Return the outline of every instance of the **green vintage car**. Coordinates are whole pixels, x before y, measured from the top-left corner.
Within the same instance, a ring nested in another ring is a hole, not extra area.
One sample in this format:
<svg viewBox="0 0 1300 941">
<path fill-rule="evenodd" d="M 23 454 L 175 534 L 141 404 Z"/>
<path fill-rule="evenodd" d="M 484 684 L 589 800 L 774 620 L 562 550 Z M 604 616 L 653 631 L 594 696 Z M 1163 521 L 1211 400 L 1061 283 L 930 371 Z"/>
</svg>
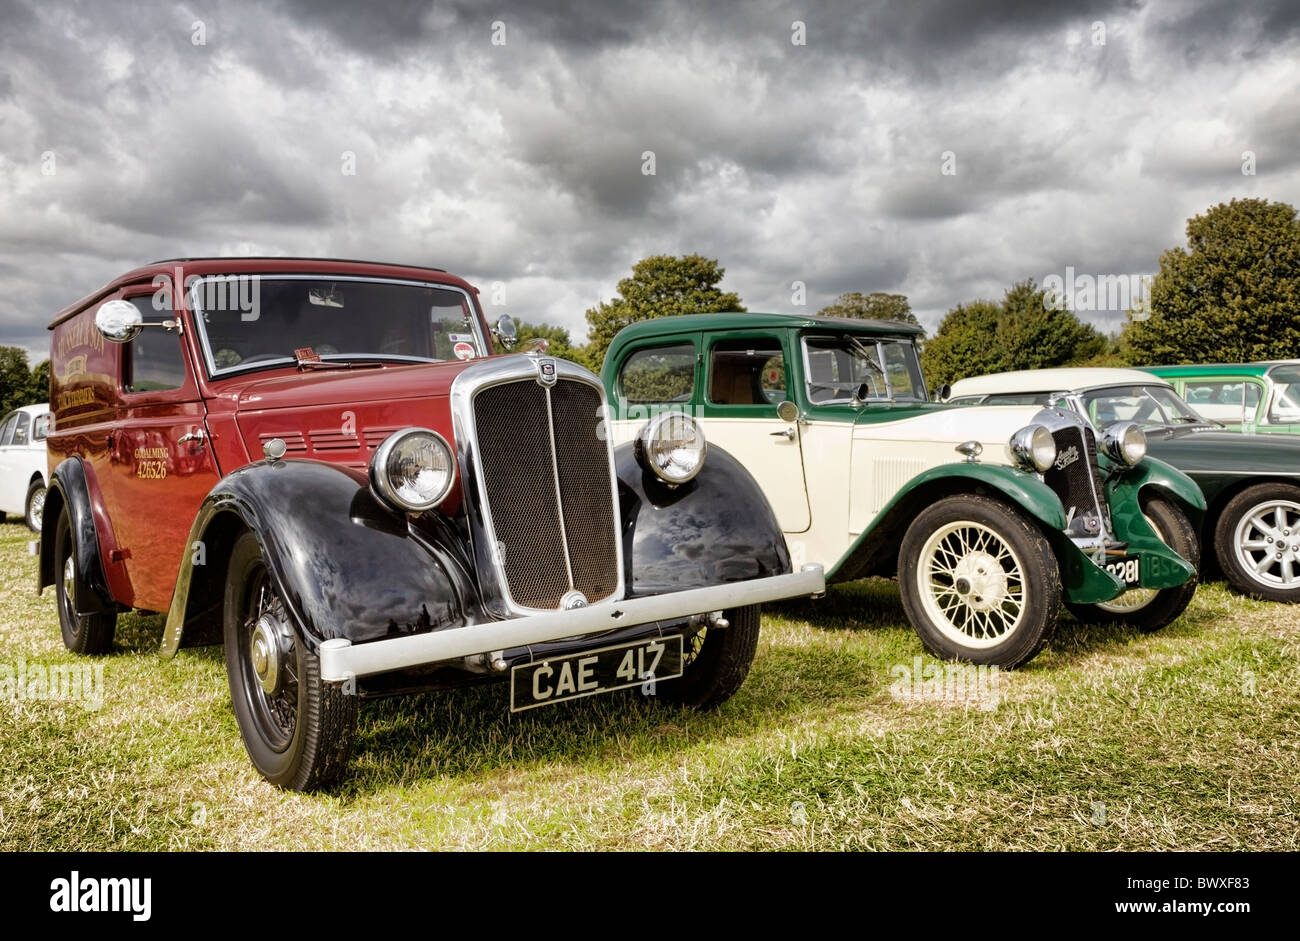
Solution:
<svg viewBox="0 0 1300 941">
<path fill-rule="evenodd" d="M 1070 410 L 1043 407 L 957 409 L 930 402 L 917 357 L 921 329 L 900 323 L 776 314 L 736 313 L 663 317 L 631 325 L 616 336 L 602 365 L 615 442 L 638 441 L 649 426 L 661 443 L 675 414 L 686 412 L 695 422 L 680 421 L 683 438 L 702 432 L 710 448 L 722 448 L 748 467 L 769 500 L 797 563 L 822 563 L 830 582 L 897 573 L 908 618 L 928 648 L 938 656 L 1009 667 L 1025 662 L 1047 641 L 1056 623 L 1062 599 L 1079 610 L 1104 610 L 1148 630 L 1164 626 L 1186 607 L 1196 586 L 1196 528 L 1205 505 L 1196 484 L 1166 464 L 1146 457 L 1142 430 L 1126 422 L 1097 432 Z M 656 506 L 670 506 L 689 482 L 654 488 Z M 1129 588 L 1151 589 L 1152 602 L 1129 613 Z M 660 460 L 673 464 L 672 449 L 661 447 Z"/>
<path fill-rule="evenodd" d="M 1167 381 L 1201 415 L 1235 430 L 1251 432 L 1300 434 L 1300 360 L 1243 364 L 1213 364 L 1141 367 L 1146 371 Z"/>
<path fill-rule="evenodd" d="M 1148 438 L 1149 453 L 1182 470 L 1201 487 L 1208 505 L 1200 533 L 1206 557 L 1213 555 L 1224 575 L 1239 591 L 1261 599 L 1291 603 L 1300 602 L 1300 438 L 1285 434 L 1253 435 L 1230 431 L 1207 419 L 1180 397 L 1170 383 L 1143 370 L 1077 368 L 1023 371 L 963 379 L 952 386 L 946 401 L 955 404 L 1023 406 L 1028 403 L 1066 407 L 1084 416 L 1098 429 L 1120 421 L 1139 423 Z"/>
</svg>

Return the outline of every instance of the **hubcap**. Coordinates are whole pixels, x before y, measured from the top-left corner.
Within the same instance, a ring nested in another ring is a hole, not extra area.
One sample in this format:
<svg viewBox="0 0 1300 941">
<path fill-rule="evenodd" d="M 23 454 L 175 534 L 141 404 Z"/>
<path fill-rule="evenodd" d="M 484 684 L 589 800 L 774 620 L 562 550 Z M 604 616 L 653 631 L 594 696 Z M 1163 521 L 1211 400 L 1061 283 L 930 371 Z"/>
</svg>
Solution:
<svg viewBox="0 0 1300 941">
<path fill-rule="evenodd" d="M 250 660 L 263 690 L 269 695 L 274 696 L 278 691 L 282 654 L 282 646 L 279 640 L 287 626 L 283 625 L 271 614 L 264 614 L 258 621 L 253 631 L 250 646 Z"/>
<path fill-rule="evenodd" d="M 972 521 L 959 521 L 942 527 L 930 536 L 921 550 L 917 574 L 921 600 L 927 614 L 939 631 L 960 645 L 969 648 L 987 648 L 999 644 L 1020 626 L 1024 617 L 1026 589 L 1023 565 L 1008 543 L 992 528 Z"/>
<path fill-rule="evenodd" d="M 261 736 L 274 751 L 283 752 L 292 742 L 297 722 L 299 683 L 295 635 L 283 604 L 273 591 L 264 568 L 260 569 L 250 581 L 246 612 L 241 625 L 238 644 L 245 661 L 242 676 L 244 693 Z"/>
<path fill-rule="evenodd" d="M 65 561 L 63 572 L 63 587 L 65 597 L 71 601 L 75 596 L 75 572 L 74 563 L 71 554 Z"/>
<path fill-rule="evenodd" d="M 1300 588 L 1300 504 L 1292 501 L 1276 500 L 1261 504 L 1251 509 L 1237 524 L 1234 534 L 1234 548 L 1237 561 L 1254 580 L 1269 587 L 1288 589 Z"/>
</svg>

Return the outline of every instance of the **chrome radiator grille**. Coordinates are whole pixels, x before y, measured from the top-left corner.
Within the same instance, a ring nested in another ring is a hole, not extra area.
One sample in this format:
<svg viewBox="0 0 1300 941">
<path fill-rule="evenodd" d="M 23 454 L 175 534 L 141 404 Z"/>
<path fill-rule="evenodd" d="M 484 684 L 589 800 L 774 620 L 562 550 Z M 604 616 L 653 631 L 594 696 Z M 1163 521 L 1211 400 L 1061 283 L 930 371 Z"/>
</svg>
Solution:
<svg viewBox="0 0 1300 941">
<path fill-rule="evenodd" d="M 1067 427 L 1054 432 L 1053 437 L 1057 447 L 1057 461 L 1044 475 L 1044 482 L 1058 494 L 1070 520 L 1068 531 L 1073 536 L 1090 537 L 1101 535 L 1109 526 L 1109 509 L 1104 492 L 1098 462 L 1098 451 L 1095 435 L 1091 428 Z"/>
<path fill-rule="evenodd" d="M 516 607 L 556 610 L 567 593 L 576 589 L 592 604 L 616 594 L 619 584 L 617 528 L 607 443 L 599 435 L 601 394 L 587 382 L 561 378 L 549 389 L 530 377 L 483 387 L 473 395 L 473 419 L 477 441 L 477 472 L 481 478 L 505 584 Z"/>
</svg>

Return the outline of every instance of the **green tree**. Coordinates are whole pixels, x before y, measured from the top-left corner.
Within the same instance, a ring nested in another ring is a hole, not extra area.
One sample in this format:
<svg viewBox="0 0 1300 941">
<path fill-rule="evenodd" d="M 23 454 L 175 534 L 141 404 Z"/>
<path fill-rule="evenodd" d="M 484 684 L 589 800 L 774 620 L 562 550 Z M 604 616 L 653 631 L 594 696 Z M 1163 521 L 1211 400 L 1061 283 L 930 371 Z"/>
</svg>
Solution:
<svg viewBox="0 0 1300 941">
<path fill-rule="evenodd" d="M 1031 280 L 1014 284 L 1006 293 L 1002 302 L 980 301 L 958 306 L 949 312 L 940 324 L 936 335 L 925 343 L 921 357 L 927 381 L 933 388 L 967 377 L 1012 370 L 1045 368 L 1079 364 L 1102 355 L 1107 347 L 1106 337 L 1090 325 L 1081 322 L 1073 312 L 1051 309 L 1045 302 L 1044 291 Z"/>
<path fill-rule="evenodd" d="M 1261 199 L 1237 199 L 1217 205 L 1187 222 L 1188 248 L 1176 247 L 1161 255 L 1159 270 L 1151 285 L 1149 319 L 1137 319 L 1131 310 L 1122 336 L 1127 360 L 1136 364 L 1167 364 L 1300 358 L 1300 224 L 1295 206 Z"/>
<path fill-rule="evenodd" d="M 31 370 L 28 396 L 30 405 L 48 401 L 50 394 L 50 360 L 44 359 L 35 368 Z"/>
<path fill-rule="evenodd" d="M 618 295 L 609 302 L 603 301 L 585 312 L 589 327 L 589 341 L 582 353 L 587 365 L 598 370 L 613 338 L 622 328 L 632 323 L 661 316 L 698 313 L 740 311 L 746 310 L 737 294 L 719 290 L 717 286 L 726 272 L 716 260 L 692 254 L 683 256 L 658 255 L 645 258 L 634 265 L 631 276 L 617 282 Z"/>
<path fill-rule="evenodd" d="M 32 399 L 32 381 L 25 350 L 18 347 L 0 346 L 0 417 L 17 407 L 44 400 L 45 396 L 38 399 Z"/>
<path fill-rule="evenodd" d="M 919 322 L 911 310 L 909 301 L 905 295 L 876 292 L 865 295 L 859 292 L 850 292 L 841 295 L 831 304 L 818 311 L 818 315 L 868 319 L 898 321 L 919 326 Z"/>
</svg>

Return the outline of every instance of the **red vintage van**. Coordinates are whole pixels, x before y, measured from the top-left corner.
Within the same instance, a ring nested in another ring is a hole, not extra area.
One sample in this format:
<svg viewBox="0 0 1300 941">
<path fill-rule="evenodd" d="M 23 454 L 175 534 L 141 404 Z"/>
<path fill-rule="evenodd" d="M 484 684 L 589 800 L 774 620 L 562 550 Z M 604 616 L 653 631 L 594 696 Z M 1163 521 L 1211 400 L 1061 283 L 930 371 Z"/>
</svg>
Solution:
<svg viewBox="0 0 1300 941">
<path fill-rule="evenodd" d="M 111 650 L 117 613 L 131 608 L 167 613 L 162 655 L 190 645 L 223 644 L 234 709 L 250 758 L 268 781 L 298 790 L 323 786 L 343 772 L 353 746 L 359 699 L 490 680 L 509 681 L 512 711 L 628 688 L 700 708 L 717 706 L 740 687 L 755 650 L 760 603 L 824 590 L 820 567 L 793 572 L 782 533 L 753 477 L 682 414 L 649 421 L 635 442 L 616 448 L 605 434 L 606 401 L 595 374 L 542 353 L 496 355 L 515 335 L 508 315 L 489 327 L 472 285 L 439 269 L 353 261 L 280 258 L 166 260 L 130 272 L 56 315 L 52 329 L 50 481 L 42 528 L 39 588 L 54 585 L 64 642 L 74 651 L 97 655 Z"/>
</svg>

